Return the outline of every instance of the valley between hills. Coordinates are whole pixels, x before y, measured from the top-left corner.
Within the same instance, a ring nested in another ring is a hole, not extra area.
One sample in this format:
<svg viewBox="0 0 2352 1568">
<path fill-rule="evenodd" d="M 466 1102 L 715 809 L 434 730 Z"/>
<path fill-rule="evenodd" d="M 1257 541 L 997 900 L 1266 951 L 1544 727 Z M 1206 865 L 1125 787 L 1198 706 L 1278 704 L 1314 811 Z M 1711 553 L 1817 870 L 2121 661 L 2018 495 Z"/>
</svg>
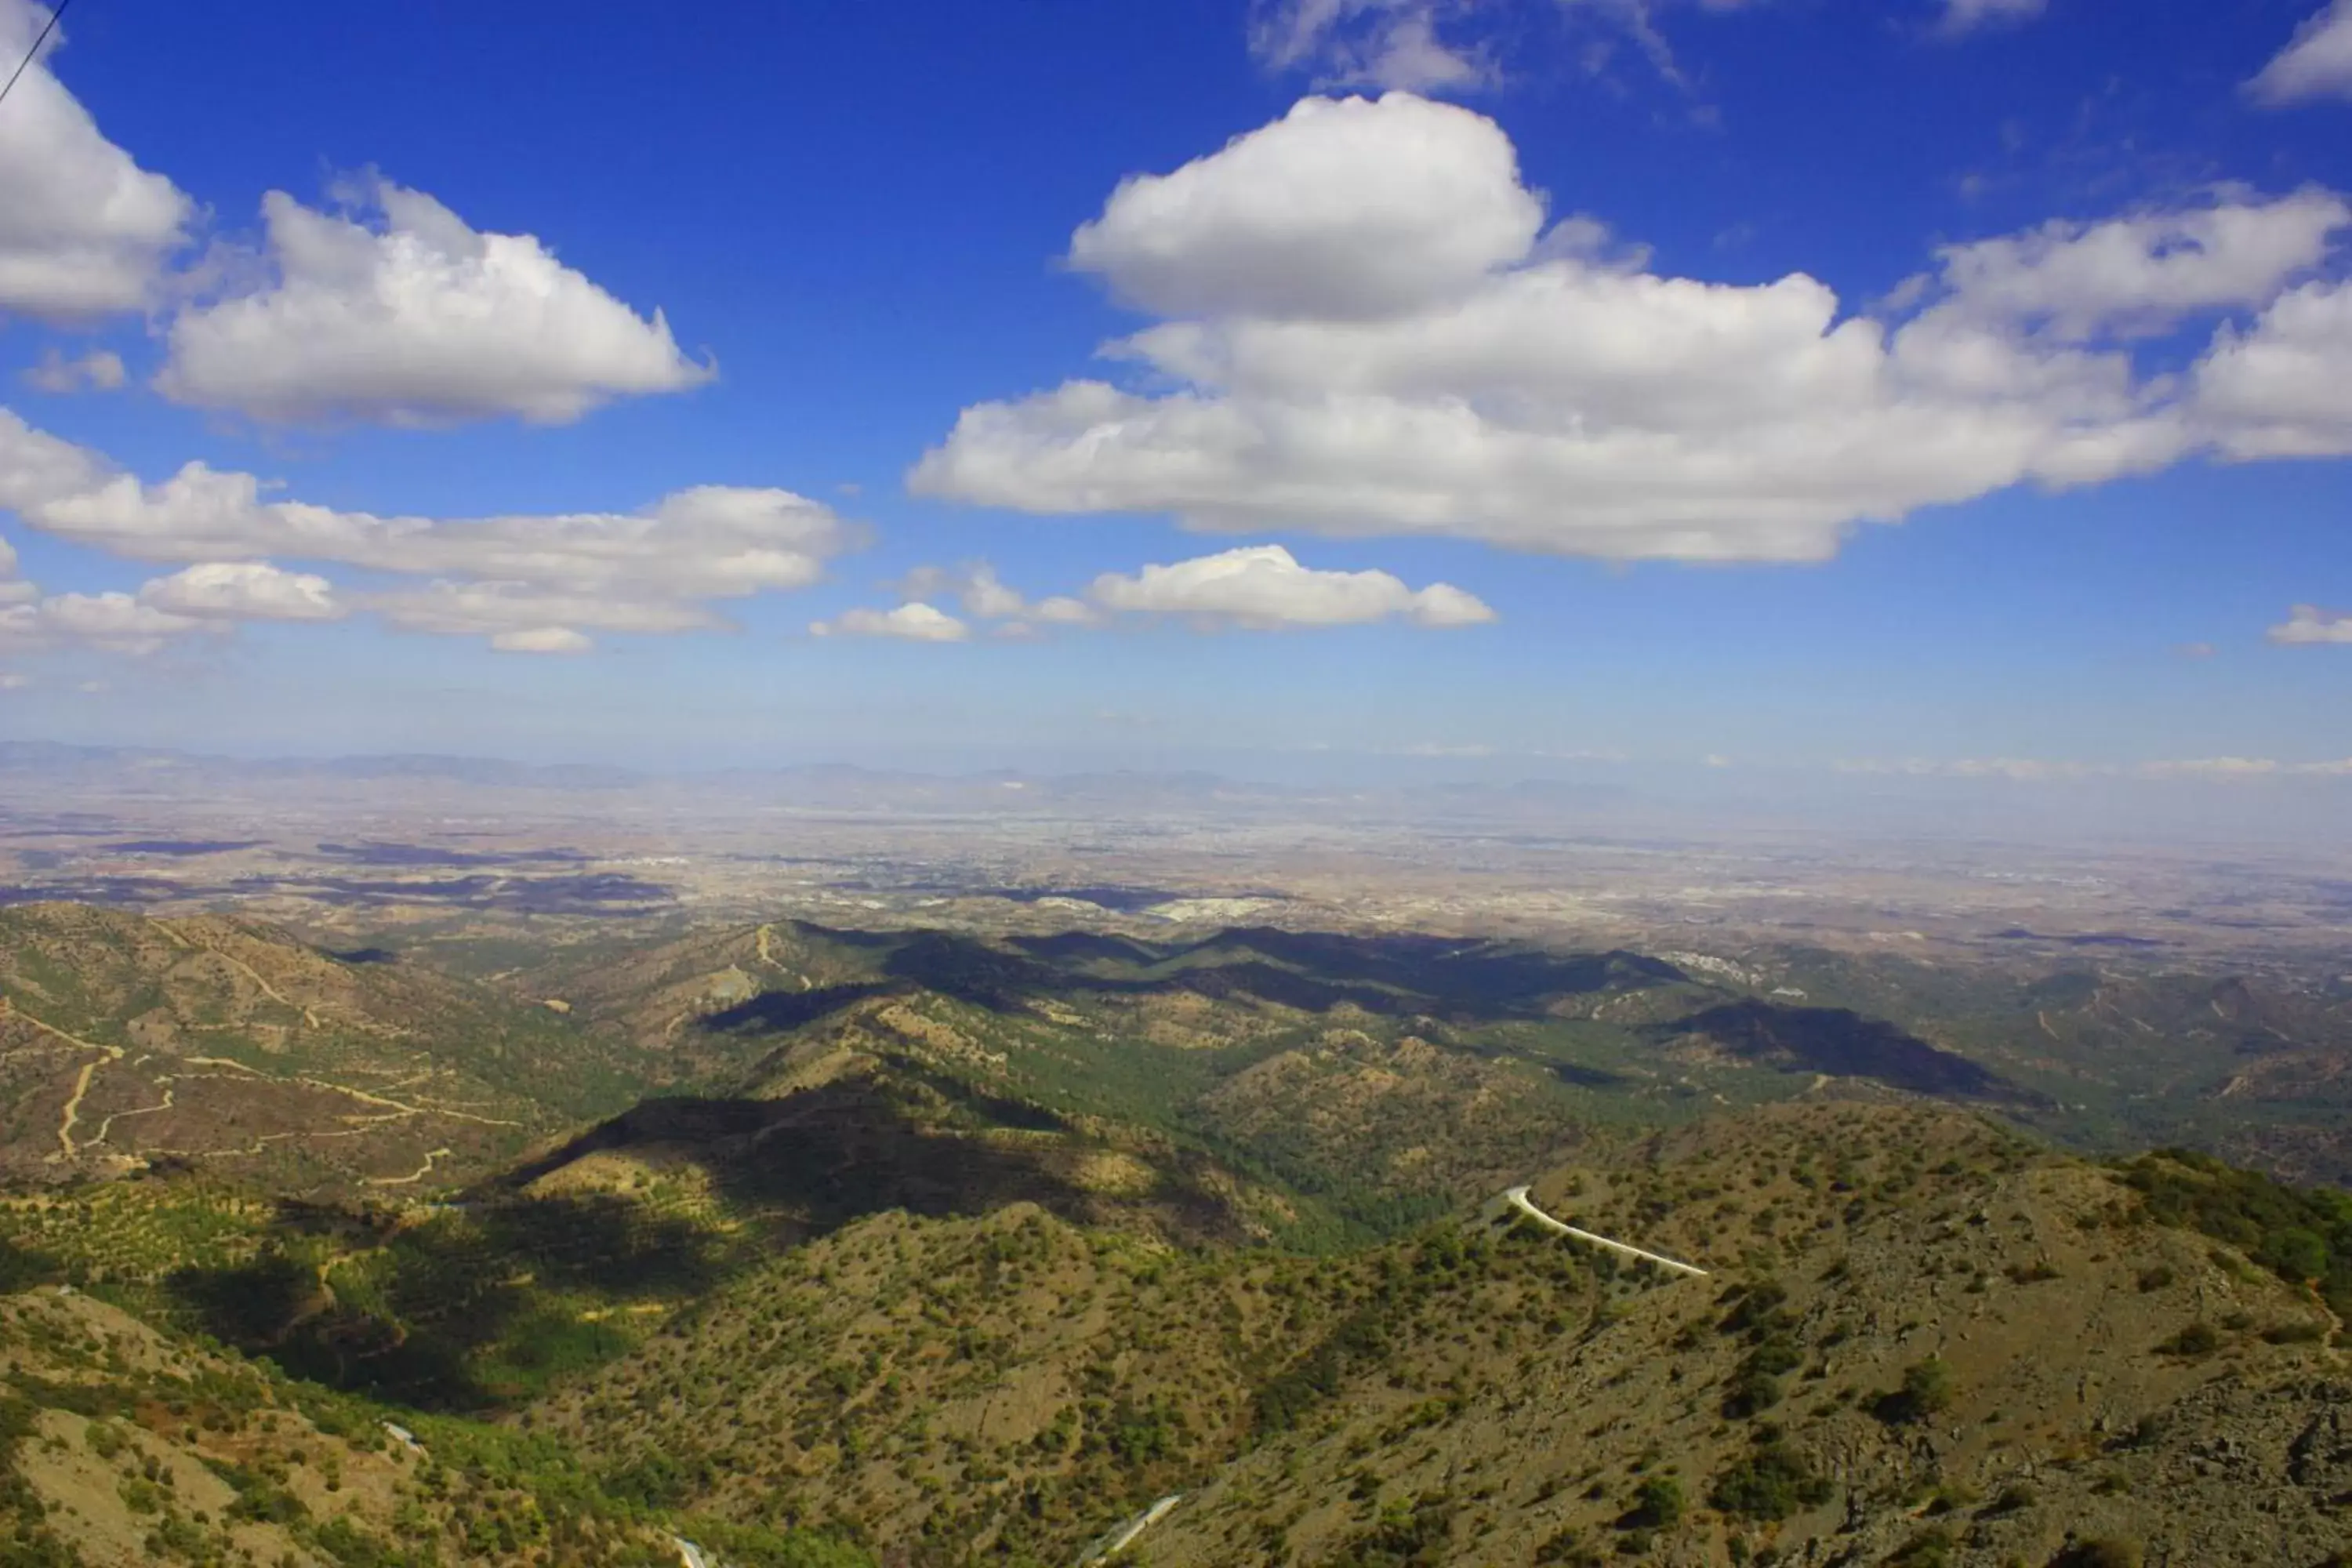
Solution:
<svg viewBox="0 0 2352 1568">
<path fill-rule="evenodd" d="M 36 900 L 0 910 L 0 1561 L 7 1563 L 609 1564 L 1523 1564 L 2330 1563 L 2352 1542 L 2352 1380 L 2340 1343 L 2352 1294 L 2352 1152 L 2338 1103 L 2349 993 L 2321 971 L 2112 953 L 1975 965 L 1754 939 L 1731 951 L 1277 926 L 740 921 L 303 930 L 228 909 L 177 913 Z M 1521 1186 L 1544 1213 L 1705 1271 L 1678 1272 L 1556 1235 L 1504 1199 Z"/>
</svg>

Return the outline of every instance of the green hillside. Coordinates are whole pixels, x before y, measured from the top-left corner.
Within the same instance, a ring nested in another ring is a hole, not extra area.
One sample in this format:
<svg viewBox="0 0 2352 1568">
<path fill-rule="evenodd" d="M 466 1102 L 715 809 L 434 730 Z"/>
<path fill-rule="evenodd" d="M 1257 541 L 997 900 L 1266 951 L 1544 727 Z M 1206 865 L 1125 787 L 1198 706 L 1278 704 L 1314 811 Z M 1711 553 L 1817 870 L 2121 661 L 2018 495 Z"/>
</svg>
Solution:
<svg viewBox="0 0 2352 1568">
<path fill-rule="evenodd" d="M 169 921 L 49 906 L 7 914 L 0 965 L 25 1099 L 0 1204 L 0 1288 L 7 1296 L 10 1563 L 669 1563 L 682 1535 L 719 1563 L 1061 1564 L 1137 1530 L 1123 1556 L 1141 1563 L 2042 1563 L 2132 1560 L 2318 1563 L 2346 1545 L 2333 1510 L 2352 1488 L 2338 1341 L 2352 1291 L 2348 1203 L 2181 1149 L 2087 1163 L 2041 1135 L 2084 1126 L 2053 1054 L 1983 1026 L 2000 994 L 1887 968 L 1685 963 L 1496 942 L 1231 931 L 1193 942 L 758 927 L 569 948 L 469 978 L 415 954 L 331 952 L 250 921 Z M 2158 994 L 2296 1040 L 2261 1060 L 2315 1060 L 2325 1023 L 2247 989 L 2127 988 L 2045 990 L 2050 1038 Z M 1706 1270 L 1691 1279 L 1549 1233 L 1501 1197 L 1528 1184 L 1545 1213 Z M 1973 996 L 1977 1026 L 1913 1021 Z M 2248 1047 L 2184 1026 L 2179 1053 Z M 107 1099 L 145 1089 L 174 1103 L 135 1115 Z"/>
</svg>

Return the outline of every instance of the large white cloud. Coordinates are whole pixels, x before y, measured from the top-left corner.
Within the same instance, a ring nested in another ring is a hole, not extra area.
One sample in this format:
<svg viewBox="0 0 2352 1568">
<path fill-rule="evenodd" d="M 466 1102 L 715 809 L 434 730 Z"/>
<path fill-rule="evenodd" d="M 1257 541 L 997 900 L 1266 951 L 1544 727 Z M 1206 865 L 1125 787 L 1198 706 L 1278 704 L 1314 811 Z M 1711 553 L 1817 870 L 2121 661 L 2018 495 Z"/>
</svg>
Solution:
<svg viewBox="0 0 2352 1568">
<path fill-rule="evenodd" d="M 1495 613 L 1479 599 L 1450 584 L 1439 584 L 1415 591 L 1386 571 L 1318 571 L 1303 566 L 1285 547 L 1248 547 L 1170 564 L 1148 565 L 1133 575 L 1108 574 L 1097 577 L 1087 597 L 1104 611 L 1178 616 L 1211 627 L 1234 626 L 1259 630 L 1352 625 L 1398 619 L 1433 628 L 1491 623 Z"/>
<path fill-rule="evenodd" d="M 2284 285 L 2326 260 L 2333 237 L 2352 223 L 2352 207 L 2332 191 L 2307 189 L 2268 203 L 2236 192 L 2200 208 L 2143 214 L 2091 225 L 2055 221 L 2023 235 L 1948 247 L 1940 251 L 1941 282 L 1949 298 L 1940 309 L 1983 323 L 2023 325 L 2076 343 L 2108 334 L 2152 335 L 2170 331 L 2186 314 L 2261 305 L 2276 297 Z"/>
<path fill-rule="evenodd" d="M 2307 20 L 2248 87 L 2256 98 L 2270 104 L 2282 105 L 2329 97 L 2352 98 L 2352 0 L 2335 0 L 2324 10 Z"/>
<path fill-rule="evenodd" d="M 30 64 L 8 95 L 0 149 L 0 310 L 65 321 L 139 309 L 152 302 L 168 255 L 183 243 L 193 205 L 167 178 L 141 170 L 129 154 L 104 138 L 91 117 L 52 72 L 47 60 L 63 35 L 54 32 L 41 59 Z M 49 14 L 24 0 L 0 0 L 0 71 L 13 68 L 33 44 Z"/>
<path fill-rule="evenodd" d="M 1099 274 L 1119 298 L 1159 312 L 1337 317 L 1381 316 L 1460 296 L 1497 267 L 1523 257 L 1542 221 L 1541 203 L 1519 183 L 1514 148 L 1494 122 L 1465 110 L 1398 93 L 1380 100 L 1305 99 L 1286 117 L 1165 176 L 1139 175 L 1122 182 L 1100 216 L 1077 229 L 1068 253 L 1072 267 Z"/>
<path fill-rule="evenodd" d="M 2226 326 L 2196 374 L 2198 405 L 2225 454 L 2242 458 L 2335 456 L 2352 452 L 2352 283 L 2313 281 L 2282 295 L 2245 330 Z"/>
<path fill-rule="evenodd" d="M 348 607 L 370 608 L 404 629 L 493 638 L 572 644 L 555 632 L 674 633 L 725 626 L 711 603 L 804 587 L 822 578 L 827 560 L 860 543 L 863 532 L 822 504 L 782 489 L 707 486 L 677 491 L 639 512 L 501 516 L 457 521 L 382 516 L 267 498 L 259 478 L 192 463 L 159 484 L 117 470 L 100 455 L 30 427 L 13 413 L 0 408 L 0 506 L 51 535 L 134 560 L 195 563 L 193 569 L 150 584 L 136 602 L 143 608 L 196 621 L 329 618 Z M 344 566 L 406 580 L 358 595 L 346 605 L 321 577 L 269 565 L 268 558 Z"/>
<path fill-rule="evenodd" d="M 1396 95 L 1307 106 L 1157 183 L 1128 181 L 1072 249 L 1125 297 L 1152 302 L 1170 319 L 1108 346 L 1109 357 L 1142 367 L 1134 385 L 1082 378 L 1029 397 L 972 405 L 909 476 L 919 492 L 1039 512 L 1168 511 L 1203 530 L 1454 534 L 1515 548 L 1625 559 L 1816 560 L 1832 553 L 1850 528 L 2026 482 L 2074 486 L 2159 468 L 2200 448 L 2254 455 L 2244 387 L 2232 412 L 2201 402 L 2198 380 L 2141 374 L 2131 352 L 2137 336 L 2264 304 L 2293 279 L 2323 264 L 2346 205 L 2323 191 L 2271 200 L 2224 191 L 2194 206 L 1952 248 L 1887 321 L 1846 311 L 1832 289 L 1802 273 L 1753 287 L 1668 277 L 1597 258 L 1588 246 L 1535 241 L 1541 213 L 1498 129 L 1467 111 Z M 2305 344 L 2315 324 L 2274 311 L 2263 330 Z M 2248 378 L 2273 390 L 2283 373 L 2263 369 Z"/>
<path fill-rule="evenodd" d="M 266 279 L 256 289 L 184 310 L 170 323 L 168 359 L 155 384 L 173 400 L 273 421 L 357 420 L 423 425 L 510 415 L 535 423 L 567 423 L 615 396 L 678 391 L 706 382 L 714 372 L 682 354 L 659 310 L 647 320 L 553 255 L 536 237 L 478 232 L 434 198 L 370 174 L 341 186 L 345 212 L 315 211 L 279 191 L 264 197 Z"/>
</svg>

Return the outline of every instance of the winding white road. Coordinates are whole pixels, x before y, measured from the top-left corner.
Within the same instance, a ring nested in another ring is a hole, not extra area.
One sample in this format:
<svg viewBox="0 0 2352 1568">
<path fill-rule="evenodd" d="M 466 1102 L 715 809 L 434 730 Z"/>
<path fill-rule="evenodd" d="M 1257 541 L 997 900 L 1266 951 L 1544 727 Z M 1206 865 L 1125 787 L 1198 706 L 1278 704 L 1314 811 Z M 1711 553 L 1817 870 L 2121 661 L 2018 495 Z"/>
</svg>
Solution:
<svg viewBox="0 0 2352 1568">
<path fill-rule="evenodd" d="M 1150 1528 L 1160 1521 L 1182 1500 L 1183 1493 L 1163 1497 L 1090 1548 L 1077 1560 L 1081 1567 L 1118 1556 Z"/>
<path fill-rule="evenodd" d="M 1708 1272 L 1693 1265 L 1672 1258 L 1566 1224 L 1538 1208 L 1529 1199 L 1530 1185 L 1523 1184 L 1506 1191 L 1502 1201 L 1552 1232 L 1690 1277 L 1709 1278 Z"/>
</svg>

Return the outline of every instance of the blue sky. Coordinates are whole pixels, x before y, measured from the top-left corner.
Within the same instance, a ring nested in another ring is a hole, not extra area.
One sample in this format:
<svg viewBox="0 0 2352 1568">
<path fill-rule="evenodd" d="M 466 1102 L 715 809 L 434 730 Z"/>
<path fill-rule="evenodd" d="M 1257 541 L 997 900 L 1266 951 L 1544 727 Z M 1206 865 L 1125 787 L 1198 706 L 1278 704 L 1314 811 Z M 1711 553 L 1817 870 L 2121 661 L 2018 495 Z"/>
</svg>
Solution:
<svg viewBox="0 0 2352 1568">
<path fill-rule="evenodd" d="M 1318 756 L 1424 777 L 1707 766 L 1871 777 L 2273 779 L 2351 756 L 2352 535 L 2352 3 L 2033 0 L 1268 0 L 1264 4 L 709 7 L 676 17 L 600 3 L 193 7 L 81 0 L 0 117 L 0 735 L 248 752 L 446 751 L 697 765 L 779 763 L 1286 767 Z M 0 45 L 16 58 L 46 14 L 0 0 Z"/>
</svg>

